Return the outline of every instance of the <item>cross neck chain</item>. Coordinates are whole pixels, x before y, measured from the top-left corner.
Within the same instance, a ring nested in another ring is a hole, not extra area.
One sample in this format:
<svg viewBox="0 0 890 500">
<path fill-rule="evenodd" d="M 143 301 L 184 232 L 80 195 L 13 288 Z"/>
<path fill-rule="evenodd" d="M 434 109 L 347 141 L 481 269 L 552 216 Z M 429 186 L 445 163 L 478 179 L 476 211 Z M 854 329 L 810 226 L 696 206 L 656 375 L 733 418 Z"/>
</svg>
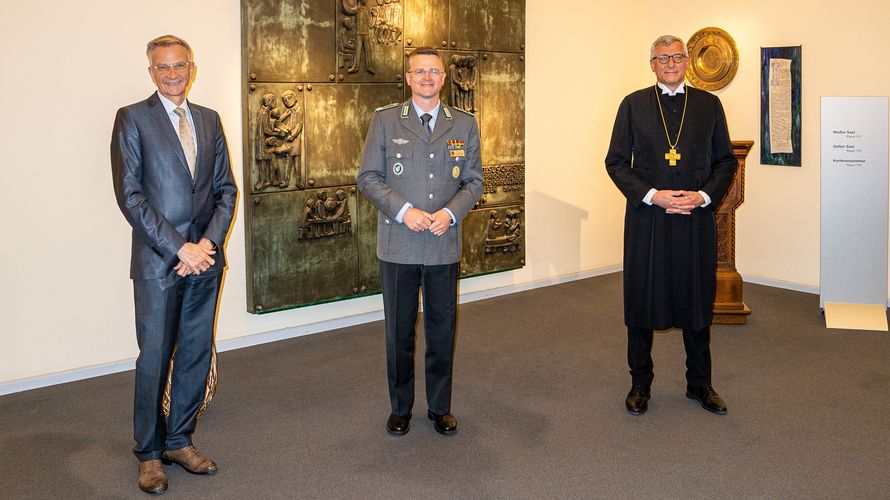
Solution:
<svg viewBox="0 0 890 500">
<path fill-rule="evenodd" d="M 681 155 L 677 153 L 676 148 L 681 135 L 685 118 L 688 101 L 688 93 L 684 91 L 684 106 L 679 128 L 675 141 L 671 141 L 662 106 L 660 96 L 659 88 L 656 84 L 655 88 L 657 101 L 667 141 L 670 149 L 668 153 L 665 154 L 665 159 L 669 160 L 669 166 L 676 166 L 677 160 L 681 159 Z"/>
</svg>

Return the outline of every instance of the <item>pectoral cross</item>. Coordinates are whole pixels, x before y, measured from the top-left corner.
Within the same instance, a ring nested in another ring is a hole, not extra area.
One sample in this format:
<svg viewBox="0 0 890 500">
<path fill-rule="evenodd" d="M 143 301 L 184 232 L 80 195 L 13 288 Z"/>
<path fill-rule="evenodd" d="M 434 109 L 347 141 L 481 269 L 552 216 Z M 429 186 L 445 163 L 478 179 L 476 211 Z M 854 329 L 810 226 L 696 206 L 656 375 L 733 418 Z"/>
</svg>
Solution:
<svg viewBox="0 0 890 500">
<path fill-rule="evenodd" d="M 681 154 L 677 153 L 676 149 L 672 147 L 669 152 L 665 154 L 664 158 L 669 160 L 669 166 L 677 166 L 677 160 L 681 160 Z"/>
</svg>

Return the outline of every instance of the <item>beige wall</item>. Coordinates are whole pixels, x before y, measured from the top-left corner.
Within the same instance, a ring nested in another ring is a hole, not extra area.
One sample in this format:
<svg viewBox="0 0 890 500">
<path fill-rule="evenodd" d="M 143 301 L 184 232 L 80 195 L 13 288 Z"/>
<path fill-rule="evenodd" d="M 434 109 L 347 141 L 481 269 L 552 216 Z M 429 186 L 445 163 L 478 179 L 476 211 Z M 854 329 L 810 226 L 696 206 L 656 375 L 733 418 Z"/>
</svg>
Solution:
<svg viewBox="0 0 890 500">
<path fill-rule="evenodd" d="M 111 187 L 107 145 L 116 108 L 144 98 L 153 90 L 142 54 L 146 40 L 168 31 L 188 39 L 196 51 L 198 74 L 190 99 L 219 110 L 226 130 L 237 182 L 241 185 L 240 36 L 239 1 L 208 0 L 144 3 L 91 0 L 75 3 L 37 0 L 0 4 L 0 31 L 7 35 L 6 68 L 0 81 L 0 172 L 4 181 L 2 296 L 0 300 L 0 383 L 131 359 L 137 354 L 133 331 L 132 287 L 128 279 L 129 229 L 115 205 Z M 653 1 L 630 13 L 620 1 L 592 11 L 588 0 L 527 1 L 527 266 L 521 270 L 462 281 L 462 295 L 554 281 L 620 265 L 623 201 L 605 173 L 602 164 L 616 107 L 622 96 L 653 81 L 646 62 L 649 41 L 666 30 L 686 38 L 699 27 L 715 25 L 730 31 L 740 47 L 742 62 L 736 82 L 722 93 L 734 139 L 757 139 L 759 124 L 759 46 L 804 44 L 804 168 L 759 167 L 756 150 L 749 161 L 747 202 L 739 213 L 739 267 L 742 274 L 807 286 L 818 285 L 818 98 L 824 94 L 887 94 L 890 80 L 878 38 L 889 10 L 879 1 L 846 2 L 858 11 L 844 16 L 808 9 L 795 13 L 776 2 L 752 1 L 743 13 L 711 2 L 686 2 L 683 15 L 669 16 Z M 227 245 L 230 262 L 219 315 L 218 340 L 227 341 L 261 333 L 380 311 L 380 297 L 371 297 L 260 316 L 246 314 L 243 225 L 240 210 Z"/>
</svg>

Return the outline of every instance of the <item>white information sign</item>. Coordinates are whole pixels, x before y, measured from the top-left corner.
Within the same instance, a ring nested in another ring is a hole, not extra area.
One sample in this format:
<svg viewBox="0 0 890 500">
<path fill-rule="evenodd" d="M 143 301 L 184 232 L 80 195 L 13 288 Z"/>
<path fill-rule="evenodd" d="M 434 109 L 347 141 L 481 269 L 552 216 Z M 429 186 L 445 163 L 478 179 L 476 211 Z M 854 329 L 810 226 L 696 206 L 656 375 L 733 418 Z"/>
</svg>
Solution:
<svg viewBox="0 0 890 500">
<path fill-rule="evenodd" d="M 821 173 L 820 306 L 824 308 L 826 303 L 857 304 L 881 304 L 880 310 L 885 312 L 888 298 L 888 96 L 876 97 L 821 97 Z"/>
</svg>

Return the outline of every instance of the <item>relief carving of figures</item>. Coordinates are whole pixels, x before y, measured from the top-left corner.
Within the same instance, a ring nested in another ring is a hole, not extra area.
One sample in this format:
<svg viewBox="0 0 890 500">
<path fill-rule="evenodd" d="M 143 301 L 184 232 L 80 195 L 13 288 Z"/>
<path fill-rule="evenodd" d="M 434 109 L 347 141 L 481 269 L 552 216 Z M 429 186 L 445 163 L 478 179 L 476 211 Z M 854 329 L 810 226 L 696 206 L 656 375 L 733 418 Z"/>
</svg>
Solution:
<svg viewBox="0 0 890 500">
<path fill-rule="evenodd" d="M 272 185 L 279 185 L 280 181 L 275 163 L 275 149 L 281 146 L 281 140 L 286 134 L 276 127 L 277 105 L 277 96 L 272 93 L 262 95 L 260 108 L 258 109 L 255 126 L 256 130 L 255 137 L 255 159 L 258 165 L 258 179 L 254 186 L 257 191 Z"/>
<path fill-rule="evenodd" d="M 355 26 L 355 19 L 352 17 L 345 17 L 341 19 L 338 40 L 339 64 L 339 68 L 350 68 L 354 65 L 357 65 L 356 56 L 357 32 Z"/>
<path fill-rule="evenodd" d="M 508 209 L 505 214 L 504 219 L 500 218 L 497 209 L 490 212 L 484 244 L 486 253 L 505 252 L 514 252 L 519 250 L 522 239 L 522 230 L 521 211 L 518 209 Z"/>
<path fill-rule="evenodd" d="M 452 106 L 471 113 L 476 113 L 475 102 L 476 70 L 476 57 L 472 55 L 453 55 L 449 69 L 451 80 L 450 98 Z"/>
<path fill-rule="evenodd" d="M 263 94 L 261 104 L 257 112 L 255 148 L 255 158 L 258 165 L 259 178 L 254 186 L 256 190 L 262 190 L 270 186 L 284 188 L 289 185 L 292 172 L 297 177 L 297 187 L 303 188 L 300 172 L 301 136 L 303 128 L 303 112 L 295 92 L 287 89 L 281 95 L 283 110 L 278 107 L 278 97 L 272 93 Z"/>
<path fill-rule="evenodd" d="M 371 74 L 375 74 L 372 61 L 372 53 L 370 43 L 370 31 L 374 26 L 371 9 L 367 4 L 368 0 L 342 0 L 341 5 L 344 14 L 353 18 L 355 26 L 355 56 L 352 65 L 347 68 L 347 73 L 355 73 L 359 71 L 362 60 L 364 60 L 365 70 Z"/>
<path fill-rule="evenodd" d="M 356 73 L 363 67 L 370 74 L 376 74 L 373 62 L 375 54 L 375 45 L 396 45 L 400 43 L 402 32 L 400 27 L 402 16 L 402 7 L 399 0 L 341 0 L 341 8 L 344 15 L 340 22 L 338 48 L 340 59 L 339 67 L 346 69 L 347 73 Z"/>
<path fill-rule="evenodd" d="M 303 110 L 299 103 L 297 94 L 292 90 L 288 89 L 282 93 L 281 98 L 285 109 L 277 119 L 276 127 L 285 134 L 282 138 L 282 144 L 275 151 L 284 167 L 280 170 L 279 187 L 287 187 L 290 183 L 291 175 L 296 176 L 296 184 L 299 189 L 304 188 L 300 165 L 301 147 L 301 136 L 303 129 Z"/>
<path fill-rule="evenodd" d="M 376 7 L 372 8 L 372 14 L 374 34 L 374 39 L 377 44 L 386 45 L 398 44 L 402 32 L 399 26 L 401 21 L 401 6 L 397 0 L 376 0 Z"/>
<path fill-rule="evenodd" d="M 317 197 L 308 199 L 303 210 L 302 224 L 299 229 L 299 239 L 313 239 L 351 232 L 351 216 L 349 210 L 347 192 L 342 189 L 337 189 L 332 197 L 325 191 L 318 192 Z"/>
</svg>

